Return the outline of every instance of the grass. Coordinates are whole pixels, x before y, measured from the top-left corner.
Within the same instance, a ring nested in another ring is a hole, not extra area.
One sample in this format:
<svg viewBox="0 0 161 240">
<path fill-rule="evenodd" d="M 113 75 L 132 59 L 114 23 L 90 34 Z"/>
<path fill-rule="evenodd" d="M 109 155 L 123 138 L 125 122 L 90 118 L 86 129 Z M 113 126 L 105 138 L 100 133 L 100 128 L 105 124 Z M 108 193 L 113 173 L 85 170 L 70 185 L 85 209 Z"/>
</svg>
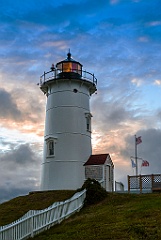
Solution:
<svg viewBox="0 0 161 240">
<path fill-rule="evenodd" d="M 60 224 L 53 227 L 49 230 L 40 234 L 33 238 L 35 240 L 101 240 L 105 239 L 118 240 L 136 240 L 141 239 L 154 240 L 161 239 L 161 194 L 146 194 L 142 195 L 126 194 L 110 194 L 105 200 L 98 204 L 89 206 L 84 208 L 78 213 L 73 216 Z"/>
<path fill-rule="evenodd" d="M 24 196 L 20 196 L 9 201 L 4 203 L 0 204 L 0 226 L 2 226 L 10 223 L 20 218 L 21 217 L 30 210 L 37 210 L 44 209 L 53 204 L 54 202 L 61 201 L 65 200 L 69 198 L 73 195 L 75 191 L 47 191 L 45 192 L 34 192 L 28 195 Z"/>
<path fill-rule="evenodd" d="M 68 219 L 46 231 L 32 238 L 34 240 L 101 240 L 105 239 L 118 240 L 136 240 L 141 239 L 154 240 L 161 239 L 161 194 L 157 193 L 153 194 L 120 194 L 112 193 L 108 194 L 107 198 L 98 204 L 92 205 L 85 207 L 78 213 L 77 213 Z M 39 194 L 42 196 L 35 196 L 39 193 L 31 195 L 17 198 L 0 205 L 0 223 L 5 222 L 3 218 L 6 215 L 5 210 L 14 218 L 12 215 L 17 215 L 16 211 L 20 211 L 19 208 L 26 208 L 25 205 L 30 205 L 30 209 L 43 209 L 45 205 L 50 197 L 43 193 Z M 69 193 L 69 198 L 73 193 L 70 191 L 65 194 L 64 199 Z M 53 195 L 53 199 L 56 199 L 55 195 L 54 190 Z M 59 197 L 61 191 L 57 192 Z M 51 205 L 50 200 L 47 204 Z M 42 202 L 43 207 L 40 206 Z"/>
</svg>

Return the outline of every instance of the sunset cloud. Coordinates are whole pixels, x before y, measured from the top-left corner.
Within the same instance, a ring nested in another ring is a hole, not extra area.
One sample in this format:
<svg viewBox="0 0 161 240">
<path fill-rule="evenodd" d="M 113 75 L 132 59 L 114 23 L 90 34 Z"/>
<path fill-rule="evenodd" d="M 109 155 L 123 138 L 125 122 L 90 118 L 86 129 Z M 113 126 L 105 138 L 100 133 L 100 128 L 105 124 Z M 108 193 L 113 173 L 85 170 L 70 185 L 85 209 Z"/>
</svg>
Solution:
<svg viewBox="0 0 161 240">
<path fill-rule="evenodd" d="M 159 98 L 161 94 L 161 70 L 160 66 L 161 58 L 160 51 L 161 45 L 160 36 L 161 26 L 160 13 L 161 5 L 160 1 L 135 0 L 127 1 L 111 0 L 95 1 L 91 0 L 69 1 L 64 0 L 56 1 L 46 1 L 40 0 L 38 5 L 34 0 L 22 1 L 18 0 L 13 2 L 9 1 L 2 1 L 0 11 L 1 18 L 0 49 L 0 100 L 1 154 L 0 189 L 1 193 L 0 202 L 20 194 L 25 194 L 29 191 L 39 188 L 41 167 L 42 160 L 46 97 L 41 91 L 38 84 L 41 76 L 45 71 L 49 71 L 52 63 L 56 63 L 66 58 L 66 54 L 70 50 L 73 58 L 83 64 L 83 69 L 95 74 L 98 80 L 97 91 L 90 99 L 92 117 L 92 135 L 93 153 L 110 153 L 115 166 L 115 180 L 123 182 L 127 189 L 127 175 L 134 174 L 131 167 L 130 156 L 134 154 L 134 135 L 141 135 L 143 140 L 138 149 L 138 155 L 150 161 L 150 167 L 142 169 L 143 173 L 157 173 L 160 168 L 159 156 L 161 155 L 159 143 L 160 135 L 160 128 L 161 110 Z M 13 164 L 16 168 L 17 174 L 13 169 Z"/>
</svg>

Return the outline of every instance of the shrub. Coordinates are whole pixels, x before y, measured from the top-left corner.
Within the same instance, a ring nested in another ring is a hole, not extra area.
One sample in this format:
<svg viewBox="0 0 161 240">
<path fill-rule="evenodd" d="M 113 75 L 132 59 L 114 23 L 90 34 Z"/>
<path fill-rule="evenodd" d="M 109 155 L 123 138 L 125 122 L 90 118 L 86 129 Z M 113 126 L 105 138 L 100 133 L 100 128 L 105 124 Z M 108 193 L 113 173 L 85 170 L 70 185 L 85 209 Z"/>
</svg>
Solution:
<svg viewBox="0 0 161 240">
<path fill-rule="evenodd" d="M 87 190 L 86 195 L 85 201 L 84 203 L 85 205 L 89 205 L 97 203 L 101 201 L 105 198 L 107 197 L 107 193 L 105 189 L 102 187 L 101 186 L 99 182 L 97 180 L 88 178 L 84 183 L 81 189 L 80 190 L 86 189 Z"/>
</svg>

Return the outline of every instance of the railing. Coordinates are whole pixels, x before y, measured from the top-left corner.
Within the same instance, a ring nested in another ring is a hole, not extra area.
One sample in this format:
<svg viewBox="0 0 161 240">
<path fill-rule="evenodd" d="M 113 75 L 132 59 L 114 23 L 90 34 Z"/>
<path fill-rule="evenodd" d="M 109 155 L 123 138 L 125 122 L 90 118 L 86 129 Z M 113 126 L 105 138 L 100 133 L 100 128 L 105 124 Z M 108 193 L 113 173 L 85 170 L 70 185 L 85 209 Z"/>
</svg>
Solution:
<svg viewBox="0 0 161 240">
<path fill-rule="evenodd" d="M 132 176 L 128 176 L 128 192 L 133 191 L 137 191 L 141 193 L 145 191 L 147 192 L 147 191 L 151 192 L 156 190 L 156 189 L 161 191 L 161 174 L 154 174 L 150 175 L 142 175 Z"/>
<path fill-rule="evenodd" d="M 44 84 L 46 82 L 50 80 L 58 79 L 62 78 L 60 74 L 64 75 L 63 74 L 63 73 L 66 74 L 70 74 L 71 78 L 74 78 L 74 76 L 77 76 L 73 74 L 77 74 L 78 78 L 84 80 L 90 81 L 94 84 L 97 85 L 97 79 L 94 75 L 94 74 L 91 73 L 86 71 L 80 70 L 75 69 L 77 70 L 72 69 L 70 72 L 62 72 L 62 70 L 56 69 L 53 70 L 47 72 L 43 72 L 45 73 L 41 76 L 40 77 L 40 86 Z"/>
<path fill-rule="evenodd" d="M 86 190 L 81 191 L 83 192 L 78 192 L 74 194 L 71 198 L 63 202 L 57 202 L 52 205 L 49 207 L 43 210 L 32 210 L 28 211 L 25 215 L 16 221 L 15 221 L 10 224 L 3 226 L 0 227 L 0 240 L 19 240 L 26 239 L 35 235 L 43 231 L 48 229 L 52 226 L 59 223 L 64 219 L 68 218 L 71 215 L 80 210 L 83 206 L 84 201 L 86 196 Z"/>
<path fill-rule="evenodd" d="M 115 181 L 115 191 L 118 192 L 123 192 L 124 190 L 124 184 L 121 182 L 119 182 Z"/>
</svg>

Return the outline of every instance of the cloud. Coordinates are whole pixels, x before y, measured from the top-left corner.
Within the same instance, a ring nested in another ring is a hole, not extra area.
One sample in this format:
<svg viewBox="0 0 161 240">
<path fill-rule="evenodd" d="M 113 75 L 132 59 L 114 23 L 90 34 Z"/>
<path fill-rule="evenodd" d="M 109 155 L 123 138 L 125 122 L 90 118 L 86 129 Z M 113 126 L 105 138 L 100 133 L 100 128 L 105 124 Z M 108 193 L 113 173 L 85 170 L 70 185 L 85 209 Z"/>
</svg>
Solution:
<svg viewBox="0 0 161 240">
<path fill-rule="evenodd" d="M 150 163 L 150 166 L 146 168 L 142 168 L 142 173 L 149 174 L 154 173 L 152 174 L 156 174 L 160 173 L 161 165 L 160 157 L 161 155 L 160 143 L 161 135 L 161 131 L 160 129 L 156 129 L 152 128 L 150 129 L 140 130 L 137 134 L 137 136 L 142 136 L 142 143 L 138 145 L 138 157 L 140 157 L 146 160 Z M 131 153 L 133 156 L 134 152 L 134 137 L 130 136 L 129 135 L 126 139 L 127 143 L 127 148 L 129 149 L 133 149 L 133 154 L 131 150 Z"/>
<path fill-rule="evenodd" d="M 121 1 L 119 0 L 110 0 L 110 4 L 112 5 L 117 4 Z"/>
<path fill-rule="evenodd" d="M 108 87 L 98 91 L 98 94 L 93 96 L 91 109 L 94 116 L 94 119 L 93 119 L 95 127 L 98 125 L 98 127 L 99 131 L 104 132 L 109 131 L 109 130 L 113 131 L 117 129 L 121 131 L 122 129 L 126 129 L 127 132 L 131 127 L 133 124 L 139 127 L 140 124 L 142 124 L 141 121 L 142 117 L 140 116 L 139 118 L 139 113 L 142 115 L 141 110 L 139 105 L 136 100 L 138 99 L 139 93 L 136 91 L 131 91 L 129 90 L 127 85 L 123 85 L 119 87 L 112 84 L 112 85 Z"/>
<path fill-rule="evenodd" d="M 1 187 L 0 188 L 0 193 L 1 191 L 0 199 L 0 203 L 2 203 L 9 200 L 14 198 L 18 196 L 21 196 L 26 195 L 30 192 L 32 188 L 30 188 L 30 186 L 25 187 L 24 185 L 22 188 L 20 188 L 15 186 L 5 187 L 7 186 L 3 186 Z M 32 183 L 31 184 L 32 186 Z"/>
<path fill-rule="evenodd" d="M 140 87 L 143 83 L 143 81 L 144 80 L 135 78 L 130 81 L 138 87 Z"/>
<path fill-rule="evenodd" d="M 9 118 L 11 118 L 16 121 L 21 118 L 21 113 L 17 107 L 16 103 L 15 103 L 10 94 L 3 89 L 0 89 L 0 103 L 1 101 L 0 108 L 0 117 L 4 119 Z"/>
<path fill-rule="evenodd" d="M 0 89 L 0 99 L 1 103 L 0 108 L 0 118 L 1 120 L 0 125 L 3 127 L 7 127 L 11 129 L 15 129 L 15 128 L 23 133 L 34 133 L 40 136 L 43 136 L 44 127 L 45 111 L 45 102 L 46 98 L 41 91 L 38 86 L 31 84 L 23 84 L 18 87 L 11 86 L 15 84 L 12 84 L 8 83 L 3 85 L 5 89 L 4 89 Z M 9 89 L 9 92 L 5 90 L 6 89 Z M 24 88 L 21 87 L 24 86 Z"/>
<path fill-rule="evenodd" d="M 143 160 L 138 160 L 138 173 L 141 174 L 160 174 L 161 164 L 160 158 L 161 154 L 160 144 L 161 134 L 161 130 L 152 128 L 150 129 L 141 130 L 137 131 L 133 134 L 129 132 L 129 134 L 125 134 L 123 131 L 121 136 L 116 136 L 120 138 L 117 142 L 115 138 L 111 138 L 111 136 L 107 137 L 107 135 L 104 135 L 103 139 L 106 143 L 105 150 L 104 148 L 104 153 L 109 153 L 114 163 L 115 167 L 115 177 L 116 181 L 121 181 L 125 185 L 125 189 L 127 189 L 127 175 L 134 175 L 136 170 L 132 168 L 130 157 L 135 155 L 135 139 L 134 135 L 141 136 L 142 138 L 142 143 L 138 145 L 137 146 L 138 157 L 148 161 L 149 163 L 149 167 L 141 167 L 142 161 Z M 112 142 L 113 140 L 113 144 L 114 148 L 112 148 L 112 144 L 108 142 Z M 123 142 L 124 143 L 120 144 L 122 140 Z"/>
<path fill-rule="evenodd" d="M 149 38 L 146 36 L 140 36 L 138 40 L 138 41 L 143 42 L 145 43 L 149 41 Z"/>
<path fill-rule="evenodd" d="M 160 110 L 153 111 L 152 115 L 145 110 L 145 106 L 141 106 L 143 102 L 140 102 L 139 92 L 135 91 L 124 90 L 124 85 L 120 86 L 120 88 L 116 90 L 113 84 L 107 88 L 99 90 L 97 95 L 92 96 L 92 104 L 91 109 L 93 117 L 93 132 L 92 136 L 93 152 L 96 153 L 109 153 L 114 163 L 115 167 L 115 174 L 116 180 L 124 182 L 126 189 L 127 187 L 127 180 L 126 176 L 134 174 L 133 170 L 131 166 L 130 156 L 135 155 L 134 136 L 136 134 L 143 137 L 143 143 L 138 146 L 139 156 L 146 160 L 150 161 L 149 157 L 155 158 L 155 165 L 158 166 L 159 162 L 159 157 L 157 160 L 157 155 L 161 154 L 161 151 L 158 152 L 159 147 L 159 143 L 160 129 L 153 129 L 154 123 L 156 124 L 160 118 Z M 142 168 L 142 173 L 148 174 L 153 173 L 158 173 L 157 167 L 151 165 L 149 168 Z M 150 156 L 148 148 L 152 153 L 153 151 L 153 156 Z M 152 147 L 148 146 L 154 141 Z M 146 140 L 150 137 L 150 143 Z M 152 149 L 155 144 L 154 151 Z"/>
<path fill-rule="evenodd" d="M 160 26 L 161 25 L 161 21 L 151 21 L 153 22 L 149 22 L 148 25 L 153 27 L 154 26 Z"/>
<path fill-rule="evenodd" d="M 146 72 L 150 71 L 152 64 L 150 48 L 149 49 L 149 56 L 142 51 L 143 46 L 136 45 L 135 40 L 149 38 L 146 33 L 140 35 L 140 25 L 135 26 L 135 24 L 140 24 L 141 19 L 145 19 L 140 15 L 138 20 L 137 16 L 138 11 L 133 11 L 133 5 L 127 3 L 124 5 L 120 4 L 120 7 L 124 6 L 126 10 L 130 10 L 133 15 L 130 19 L 126 19 L 124 15 L 119 13 L 111 7 L 107 1 L 95 2 L 93 5 L 93 1 L 85 1 L 74 4 L 65 3 L 56 6 L 51 2 L 47 2 L 49 3 L 44 5 L 42 1 L 38 7 L 32 2 L 30 7 L 29 4 L 25 4 L 25 10 L 23 6 L 17 6 L 17 2 L 15 4 L 17 7 L 18 15 L 13 12 L 7 13 L 20 21 L 14 21 L 4 25 L 9 27 L 10 24 L 14 24 L 14 27 L 17 27 L 15 36 L 9 40 L 8 51 L 4 45 L 3 62 L 7 57 L 7 61 L 2 65 L 4 70 L 14 73 L 18 73 L 26 79 L 28 74 L 31 74 L 31 79 L 36 79 L 36 71 L 41 73 L 41 67 L 44 66 L 44 70 L 49 68 L 53 60 L 52 58 L 53 52 L 56 57 L 56 61 L 61 58 L 60 51 L 68 50 L 71 46 L 75 46 L 75 41 L 77 46 L 76 52 L 80 55 L 82 46 L 83 49 L 88 49 L 87 54 L 88 54 L 87 58 L 89 62 L 94 60 L 98 62 L 95 52 L 104 53 L 104 50 L 107 54 L 107 60 L 109 69 L 111 65 L 116 69 L 124 64 L 127 68 L 127 71 L 133 69 L 138 69 L 135 73 L 138 78 Z M 148 63 L 150 63 L 145 72 L 141 66 Z M 90 49 L 85 43 L 90 41 Z M 147 11 L 149 4 L 145 10 L 145 15 L 148 14 Z M 104 59 L 98 53 L 98 59 Z M 98 13 L 103 10 L 102 16 Z M 6 33 L 8 37 L 9 33 L 7 28 Z M 126 56 L 128 51 L 131 57 Z M 101 31 L 100 26 L 104 26 Z M 45 63 L 44 65 L 43 56 L 45 59 Z M 75 10 L 79 8 L 79 12 Z M 155 61 L 158 61 L 157 56 Z M 90 10 L 88 7 L 90 3 Z M 4 43 L 6 38 L 4 36 Z M 84 61 L 86 54 L 84 54 Z M 17 50 L 17 45 L 19 46 Z"/>
<path fill-rule="evenodd" d="M 9 199 L 14 196 L 19 192 L 19 194 L 27 194 L 29 190 L 30 191 L 39 189 L 40 181 L 40 166 L 41 162 L 39 158 L 31 148 L 28 144 L 22 144 L 6 152 L 2 153 L 1 152 L 1 157 L 0 161 L 1 165 L 0 174 L 0 187 L 1 191 L 0 202 Z"/>
<path fill-rule="evenodd" d="M 0 91 L 0 100 L 4 103 L 0 105 L 1 143 L 4 170 L 1 174 L 0 179 L 2 183 L 1 187 L 2 193 L 11 196 L 14 191 L 21 194 L 37 186 L 38 182 L 39 170 L 36 166 L 41 158 L 45 115 L 45 104 L 46 98 L 36 84 L 39 82 L 39 76 L 50 69 L 51 64 L 60 61 L 65 58 L 70 47 L 73 58 L 83 64 L 84 70 L 94 73 L 98 80 L 98 94 L 91 97 L 91 109 L 93 116 L 93 151 L 98 153 L 109 152 L 115 164 L 115 179 L 127 182 L 126 175 L 132 173 L 131 165 L 129 157 L 133 152 L 133 139 L 135 134 L 139 134 L 142 129 L 143 142 L 138 149 L 143 158 L 150 156 L 147 148 L 147 156 L 141 152 L 149 133 L 155 139 L 160 127 L 160 112 L 159 103 L 156 107 L 157 99 L 153 102 L 156 90 L 159 96 L 160 77 L 161 73 L 160 66 L 161 58 L 159 50 L 160 46 L 160 1 L 133 0 L 129 1 L 105 0 L 100 1 L 86 0 L 73 1 L 61 0 L 56 2 L 39 0 L 39 4 L 30 0 L 22 3 L 18 0 L 13 1 L 7 0 L 1 2 L 0 15 L 1 28 L 0 39 L 0 82 L 3 87 Z M 17 170 L 17 174 L 12 170 L 14 165 Z M 154 170 L 150 168 L 144 168 L 144 171 Z"/>
<path fill-rule="evenodd" d="M 154 85 L 156 85 L 160 86 L 161 84 L 161 80 L 155 80 L 154 83 Z"/>
<path fill-rule="evenodd" d="M 1 157 L 1 163 L 6 165 L 10 165 L 12 168 L 11 164 L 12 165 L 16 167 L 17 166 L 30 165 L 32 163 L 34 165 L 36 159 L 34 154 L 32 150 L 30 148 L 28 144 L 23 144 L 25 145 L 21 145 L 17 148 L 13 149 L 13 150 L 3 154 Z"/>
</svg>

